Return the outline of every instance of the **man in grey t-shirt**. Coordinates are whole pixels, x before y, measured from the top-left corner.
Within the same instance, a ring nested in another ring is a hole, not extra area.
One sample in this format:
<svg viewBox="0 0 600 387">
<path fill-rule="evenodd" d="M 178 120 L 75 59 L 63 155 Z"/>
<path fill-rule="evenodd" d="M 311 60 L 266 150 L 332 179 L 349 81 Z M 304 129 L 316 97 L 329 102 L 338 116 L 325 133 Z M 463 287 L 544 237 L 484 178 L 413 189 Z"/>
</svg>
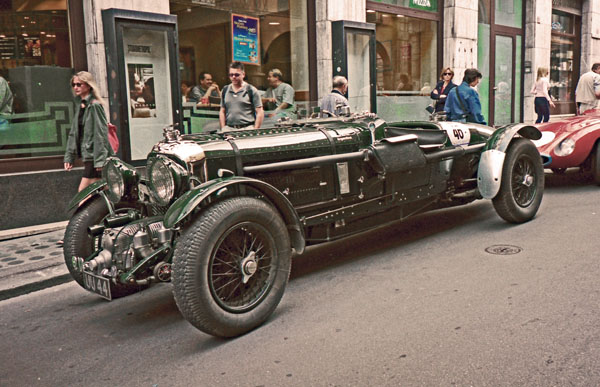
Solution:
<svg viewBox="0 0 600 387">
<path fill-rule="evenodd" d="M 339 114 L 337 112 L 338 106 L 349 106 L 348 101 L 344 95 L 346 94 L 348 87 L 348 82 L 346 78 L 338 75 L 333 78 L 333 89 L 330 94 L 329 94 L 322 99 L 320 106 L 321 113 L 326 117 Z"/>
<path fill-rule="evenodd" d="M 200 73 L 199 78 L 199 84 L 193 87 L 191 91 L 190 95 L 188 99 L 190 101 L 196 102 L 199 104 L 208 104 L 208 100 L 209 96 L 216 97 L 220 97 L 221 95 L 218 84 L 214 82 L 211 74 L 204 71 Z"/>
<path fill-rule="evenodd" d="M 282 111 L 293 107 L 294 103 L 294 94 L 295 92 L 293 88 L 282 80 L 283 76 L 281 71 L 278 69 L 273 69 L 268 72 L 267 80 L 270 86 L 266 91 L 264 97 L 262 100 L 263 106 L 265 110 L 273 110 L 273 112 L 269 113 L 269 117 L 271 117 Z"/>
<path fill-rule="evenodd" d="M 240 62 L 232 62 L 229 67 L 229 76 L 232 83 L 224 87 L 222 91 L 221 106 L 219 114 L 219 120 L 221 128 L 246 129 L 259 128 L 262 124 L 264 117 L 264 113 L 260 95 L 257 89 L 244 81 L 245 74 L 244 69 L 244 65 Z"/>
</svg>

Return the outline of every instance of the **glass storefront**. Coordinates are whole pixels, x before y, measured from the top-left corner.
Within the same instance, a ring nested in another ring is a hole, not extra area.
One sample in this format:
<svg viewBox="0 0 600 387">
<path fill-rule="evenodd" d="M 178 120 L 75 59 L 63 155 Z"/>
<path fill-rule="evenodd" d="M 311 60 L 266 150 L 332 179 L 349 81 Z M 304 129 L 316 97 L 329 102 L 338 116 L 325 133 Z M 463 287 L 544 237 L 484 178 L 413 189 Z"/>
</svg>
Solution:
<svg viewBox="0 0 600 387">
<path fill-rule="evenodd" d="M 220 88 L 229 83 L 227 65 L 235 59 L 244 63 L 247 82 L 257 87 L 262 94 L 269 86 L 267 79 L 268 72 L 273 69 L 279 69 L 283 76 L 283 81 L 291 85 L 295 92 L 296 107 L 300 109 L 308 105 L 309 93 L 307 2 L 303 0 L 272 0 L 260 1 L 228 0 L 180 1 L 170 1 L 171 14 L 178 16 L 178 25 L 180 74 L 181 80 L 195 85 L 199 84 L 199 75 L 207 71 Z M 205 130 L 205 126 L 218 120 L 219 101 L 215 100 L 205 105 L 198 106 L 192 102 L 184 103 L 183 108 L 185 132 L 195 132 Z M 265 111 L 265 124 L 271 119 L 279 119 Z M 293 116 L 295 108 L 284 114 Z"/>
<path fill-rule="evenodd" d="M 394 121 L 406 119 L 428 119 L 429 115 L 425 109 L 431 102 L 430 93 L 435 86 L 439 77 L 438 60 L 438 21 L 425 19 L 404 15 L 402 9 L 398 7 L 398 13 L 390 13 L 367 9 L 366 21 L 376 24 L 377 114 L 387 121 Z M 374 5 L 368 4 L 368 8 Z"/>
<path fill-rule="evenodd" d="M 551 108 L 551 114 L 571 114 L 575 113 L 575 90 L 579 74 L 579 68 L 580 16 L 559 10 L 553 9 L 552 14 L 552 25 L 550 59 L 550 95 L 555 101 L 556 108 Z"/>
<path fill-rule="evenodd" d="M 61 167 L 67 133 L 73 113 L 73 96 L 70 89 L 69 80 L 73 73 L 71 62 L 71 49 L 66 0 L 31 1 L 16 1 L 0 2 L 0 77 L 0 88 L 3 108 L 0 114 L 0 173 L 13 172 L 13 165 L 20 160 L 39 160 L 40 169 Z M 43 160 L 50 158 L 57 162 L 49 164 Z M 12 95 L 12 103 L 7 102 Z"/>
</svg>

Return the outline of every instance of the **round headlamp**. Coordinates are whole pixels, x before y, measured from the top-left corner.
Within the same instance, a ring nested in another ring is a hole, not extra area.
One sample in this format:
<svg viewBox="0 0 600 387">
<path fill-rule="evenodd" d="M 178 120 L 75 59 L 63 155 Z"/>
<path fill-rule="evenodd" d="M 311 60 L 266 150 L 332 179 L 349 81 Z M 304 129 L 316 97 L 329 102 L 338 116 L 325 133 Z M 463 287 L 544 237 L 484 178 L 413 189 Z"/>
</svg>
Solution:
<svg viewBox="0 0 600 387">
<path fill-rule="evenodd" d="M 557 156 L 561 156 L 562 157 L 570 155 L 574 151 L 575 147 L 575 140 L 571 138 L 566 138 L 559 143 L 554 150 L 554 152 Z"/>
<path fill-rule="evenodd" d="M 114 158 L 109 158 L 103 169 L 103 177 L 107 184 L 107 196 L 112 202 L 117 203 L 125 196 L 131 196 L 137 185 L 137 173 L 134 167 L 129 166 L 118 159 Z"/>
<path fill-rule="evenodd" d="M 181 186 L 183 177 L 187 175 L 186 171 L 181 166 L 167 158 L 162 157 L 158 157 L 151 160 L 148 167 L 148 171 L 149 185 L 152 196 L 158 203 L 160 205 L 164 206 L 168 205 L 178 191 Z"/>
</svg>

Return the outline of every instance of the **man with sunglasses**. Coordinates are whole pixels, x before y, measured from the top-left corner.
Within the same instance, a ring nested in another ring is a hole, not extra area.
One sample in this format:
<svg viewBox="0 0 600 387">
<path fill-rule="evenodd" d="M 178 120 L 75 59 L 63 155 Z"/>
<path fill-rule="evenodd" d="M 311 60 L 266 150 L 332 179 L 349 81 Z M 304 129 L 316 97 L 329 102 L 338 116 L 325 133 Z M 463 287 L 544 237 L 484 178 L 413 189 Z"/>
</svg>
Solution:
<svg viewBox="0 0 600 387">
<path fill-rule="evenodd" d="M 231 84 L 225 86 L 222 91 L 221 107 L 219 114 L 219 121 L 222 130 L 241 129 L 259 129 L 264 119 L 264 112 L 260 94 L 256 88 L 244 81 L 245 74 L 243 63 L 235 61 L 229 65 L 229 77 L 231 80 Z"/>
</svg>

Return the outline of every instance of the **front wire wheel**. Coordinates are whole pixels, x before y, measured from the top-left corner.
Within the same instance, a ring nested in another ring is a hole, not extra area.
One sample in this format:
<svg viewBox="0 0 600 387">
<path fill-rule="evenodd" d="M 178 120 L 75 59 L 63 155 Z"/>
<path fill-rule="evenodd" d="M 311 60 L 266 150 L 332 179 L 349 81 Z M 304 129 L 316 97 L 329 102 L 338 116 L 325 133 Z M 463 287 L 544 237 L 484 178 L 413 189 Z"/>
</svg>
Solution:
<svg viewBox="0 0 600 387">
<path fill-rule="evenodd" d="M 291 264 L 291 246 L 286 226 L 278 212 L 269 204 L 259 199 L 247 197 L 236 197 L 217 202 L 206 210 L 186 227 L 176 245 L 173 260 L 173 282 L 175 300 L 184 317 L 194 326 L 206 333 L 222 337 L 233 337 L 246 333 L 264 322 L 272 313 L 282 298 L 289 276 Z"/>
<path fill-rule="evenodd" d="M 544 173 L 540 155 L 531 141 L 523 138 L 517 138 L 509 145 L 503 167 L 500 191 L 493 200 L 493 205 L 500 217 L 511 223 L 522 223 L 531 220 L 538 211 L 543 196 L 544 180 Z"/>
<path fill-rule="evenodd" d="M 101 223 L 108 216 L 109 212 L 106 202 L 101 196 L 97 195 L 87 200 L 78 208 L 70 219 L 65 232 L 63 249 L 65 262 L 71 276 L 81 287 L 85 288 L 84 283 L 83 274 L 74 266 L 73 257 L 87 258 L 97 249 L 97 238 L 92 238 L 88 233 L 88 228 Z M 113 298 L 123 297 L 141 290 L 146 286 L 113 284 L 111 281 L 111 294 Z M 127 208 L 123 208 L 116 211 L 127 211 Z"/>
</svg>

